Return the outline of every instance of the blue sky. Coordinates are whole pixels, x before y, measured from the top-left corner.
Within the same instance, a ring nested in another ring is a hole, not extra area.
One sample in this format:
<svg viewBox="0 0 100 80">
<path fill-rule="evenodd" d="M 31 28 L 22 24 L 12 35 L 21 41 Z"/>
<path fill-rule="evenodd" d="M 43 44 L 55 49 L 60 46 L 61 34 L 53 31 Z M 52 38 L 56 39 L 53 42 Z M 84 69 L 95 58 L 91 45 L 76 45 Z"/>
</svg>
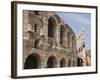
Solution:
<svg viewBox="0 0 100 80">
<path fill-rule="evenodd" d="M 56 12 L 57 16 L 58 14 L 60 18 L 62 18 L 63 21 L 71 27 L 75 34 L 79 33 L 81 30 L 83 26 L 84 32 L 85 30 L 85 39 L 86 47 L 87 49 L 91 49 L 91 14 L 89 13 L 77 13 L 65 12 L 67 13 L 61 12 Z"/>
</svg>

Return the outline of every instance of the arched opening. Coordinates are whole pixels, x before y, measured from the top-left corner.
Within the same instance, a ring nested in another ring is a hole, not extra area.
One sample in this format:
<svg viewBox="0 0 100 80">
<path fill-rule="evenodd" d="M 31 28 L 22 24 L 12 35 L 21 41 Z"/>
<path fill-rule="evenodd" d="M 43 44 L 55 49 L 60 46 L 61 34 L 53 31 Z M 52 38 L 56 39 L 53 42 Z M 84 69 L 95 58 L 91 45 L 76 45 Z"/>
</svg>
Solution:
<svg viewBox="0 0 100 80">
<path fill-rule="evenodd" d="M 78 62 L 78 66 L 83 66 L 83 59 L 82 58 L 78 58 L 77 60 Z"/>
<path fill-rule="evenodd" d="M 71 67 L 71 60 L 69 58 L 68 63 L 68 67 Z"/>
<path fill-rule="evenodd" d="M 52 17 L 50 17 L 48 21 L 48 37 L 49 37 L 53 38 L 54 36 L 54 27 L 56 26 L 56 22 L 54 18 Z"/>
<path fill-rule="evenodd" d="M 47 68 L 53 68 L 57 66 L 57 62 L 55 57 L 53 56 L 49 57 L 49 58 L 47 62 Z"/>
<path fill-rule="evenodd" d="M 39 62 L 38 58 L 39 59 L 40 58 L 36 55 L 32 54 L 33 55 L 29 55 L 27 59 L 26 60 L 26 61 L 24 65 L 24 69 L 34 69 L 38 68 Z"/>
<path fill-rule="evenodd" d="M 66 67 L 66 61 L 63 57 L 63 59 L 61 59 L 60 63 L 60 67 Z"/>
</svg>

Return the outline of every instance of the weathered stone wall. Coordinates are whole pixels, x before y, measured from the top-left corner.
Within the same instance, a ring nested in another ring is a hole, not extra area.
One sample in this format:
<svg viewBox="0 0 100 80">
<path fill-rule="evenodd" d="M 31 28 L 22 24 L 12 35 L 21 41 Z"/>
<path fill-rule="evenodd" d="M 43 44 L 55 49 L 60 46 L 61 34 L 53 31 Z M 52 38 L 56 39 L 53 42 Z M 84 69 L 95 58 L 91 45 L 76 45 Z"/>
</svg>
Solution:
<svg viewBox="0 0 100 80">
<path fill-rule="evenodd" d="M 89 51 L 86 51 L 86 64 L 87 66 L 91 66 L 91 50 L 87 50 Z"/>
<path fill-rule="evenodd" d="M 82 59 L 83 61 L 83 66 L 86 66 L 86 54 L 85 41 L 85 34 L 83 30 L 81 32 L 77 34 L 76 38 L 77 42 L 76 40 L 77 44 L 76 42 L 77 46 L 76 48 L 77 48 L 78 57 Z"/>
<path fill-rule="evenodd" d="M 23 61 L 23 65 L 25 65 L 25 63 L 30 55 L 36 56 L 38 63 L 38 67 L 36 68 L 47 68 L 48 64 L 48 60 L 51 59 L 52 59 L 54 63 L 53 67 L 61 67 L 62 64 L 62 67 L 66 67 L 77 66 L 77 60 L 78 56 L 76 52 L 76 37 L 74 33 L 70 27 L 63 22 L 63 20 L 61 20 L 59 16 L 52 12 L 46 12 L 30 11 L 24 10 L 23 13 L 23 52 L 24 52 L 23 56 L 24 60 Z M 33 63 L 34 65 L 34 62 Z"/>
</svg>

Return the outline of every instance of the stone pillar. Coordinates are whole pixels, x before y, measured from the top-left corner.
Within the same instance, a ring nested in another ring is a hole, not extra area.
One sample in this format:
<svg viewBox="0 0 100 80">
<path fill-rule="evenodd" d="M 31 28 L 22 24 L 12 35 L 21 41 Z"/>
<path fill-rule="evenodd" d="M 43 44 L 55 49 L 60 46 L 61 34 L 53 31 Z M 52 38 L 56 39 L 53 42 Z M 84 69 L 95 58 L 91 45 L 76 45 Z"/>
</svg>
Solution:
<svg viewBox="0 0 100 80">
<path fill-rule="evenodd" d="M 60 46 L 60 26 L 62 25 L 58 24 L 57 27 L 56 34 L 57 32 L 56 42 L 57 40 L 57 45 Z"/>
<path fill-rule="evenodd" d="M 66 37 L 65 35 L 66 43 L 66 48 L 68 48 L 68 31 L 66 29 Z"/>
<path fill-rule="evenodd" d="M 60 68 L 60 63 L 58 63 L 56 67 L 59 68 Z"/>
<path fill-rule="evenodd" d="M 70 32 L 69 37 L 69 48 L 73 49 L 72 48 L 72 36 Z"/>
<path fill-rule="evenodd" d="M 56 62 L 55 67 L 59 68 L 60 66 L 60 59 L 58 58 L 56 58 Z"/>
<path fill-rule="evenodd" d="M 67 31 L 67 38 L 66 36 L 67 40 L 66 38 L 67 44 L 67 48 L 71 47 L 69 46 L 70 42 L 69 44 L 70 40 L 70 33 L 71 32 Z"/>
<path fill-rule="evenodd" d="M 47 65 L 45 61 L 44 63 L 44 60 L 41 60 L 39 66 L 39 68 L 46 68 L 46 64 Z"/>
<path fill-rule="evenodd" d="M 60 29 L 58 26 L 55 26 L 53 29 L 53 34 L 54 32 L 53 38 L 55 42 L 56 40 L 56 42 L 59 46 L 59 42 L 60 38 L 59 37 L 60 33 L 59 35 Z"/>
<path fill-rule="evenodd" d="M 31 26 L 31 24 L 29 22 L 29 11 L 25 11 L 27 10 L 23 11 L 23 27 L 24 25 L 23 31 L 24 35 L 23 33 L 23 37 L 27 38 L 28 36 L 29 38 L 27 31 L 27 29 L 28 31 Z"/>
<path fill-rule="evenodd" d="M 79 65 L 78 64 L 77 57 L 75 60 L 75 66 Z"/>
<path fill-rule="evenodd" d="M 65 30 L 64 29 L 62 40 L 62 44 L 66 49 L 67 45 L 67 38 L 66 40 L 67 34 Z"/>
<path fill-rule="evenodd" d="M 74 49 L 74 36 L 72 34 L 72 49 Z"/>
<path fill-rule="evenodd" d="M 68 61 L 68 67 L 71 67 L 72 63 L 70 58 Z"/>
<path fill-rule="evenodd" d="M 74 44 L 73 42 L 74 46 L 74 53 L 76 53 L 76 46 L 77 48 L 76 43 L 76 38 L 74 36 Z"/>
<path fill-rule="evenodd" d="M 46 37 L 44 38 L 48 38 L 48 15 L 47 17 L 44 13 L 43 21 L 43 25 L 44 24 L 42 29 L 43 31 L 43 35 Z"/>
<path fill-rule="evenodd" d="M 75 49 L 77 48 L 75 47 L 76 43 L 75 36 L 72 35 L 72 49 L 74 54 L 76 51 Z"/>
</svg>

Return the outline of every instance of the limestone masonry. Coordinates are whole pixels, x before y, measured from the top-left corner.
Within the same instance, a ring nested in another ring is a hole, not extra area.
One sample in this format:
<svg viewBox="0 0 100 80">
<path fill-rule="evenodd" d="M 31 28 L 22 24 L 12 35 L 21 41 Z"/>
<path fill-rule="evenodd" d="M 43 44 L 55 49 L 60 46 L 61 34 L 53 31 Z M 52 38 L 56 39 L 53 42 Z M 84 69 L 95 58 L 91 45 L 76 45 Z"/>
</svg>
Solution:
<svg viewBox="0 0 100 80">
<path fill-rule="evenodd" d="M 89 50 L 87 53 L 85 46 L 84 33 L 84 31 L 82 31 L 76 36 L 75 34 L 68 24 L 65 24 L 63 20 L 56 14 L 53 12 L 35 11 L 24 10 L 23 13 L 23 68 L 26 69 L 44 68 L 49 68 L 64 67 L 68 67 L 85 66 L 90 66 L 91 64 L 91 59 Z"/>
</svg>

